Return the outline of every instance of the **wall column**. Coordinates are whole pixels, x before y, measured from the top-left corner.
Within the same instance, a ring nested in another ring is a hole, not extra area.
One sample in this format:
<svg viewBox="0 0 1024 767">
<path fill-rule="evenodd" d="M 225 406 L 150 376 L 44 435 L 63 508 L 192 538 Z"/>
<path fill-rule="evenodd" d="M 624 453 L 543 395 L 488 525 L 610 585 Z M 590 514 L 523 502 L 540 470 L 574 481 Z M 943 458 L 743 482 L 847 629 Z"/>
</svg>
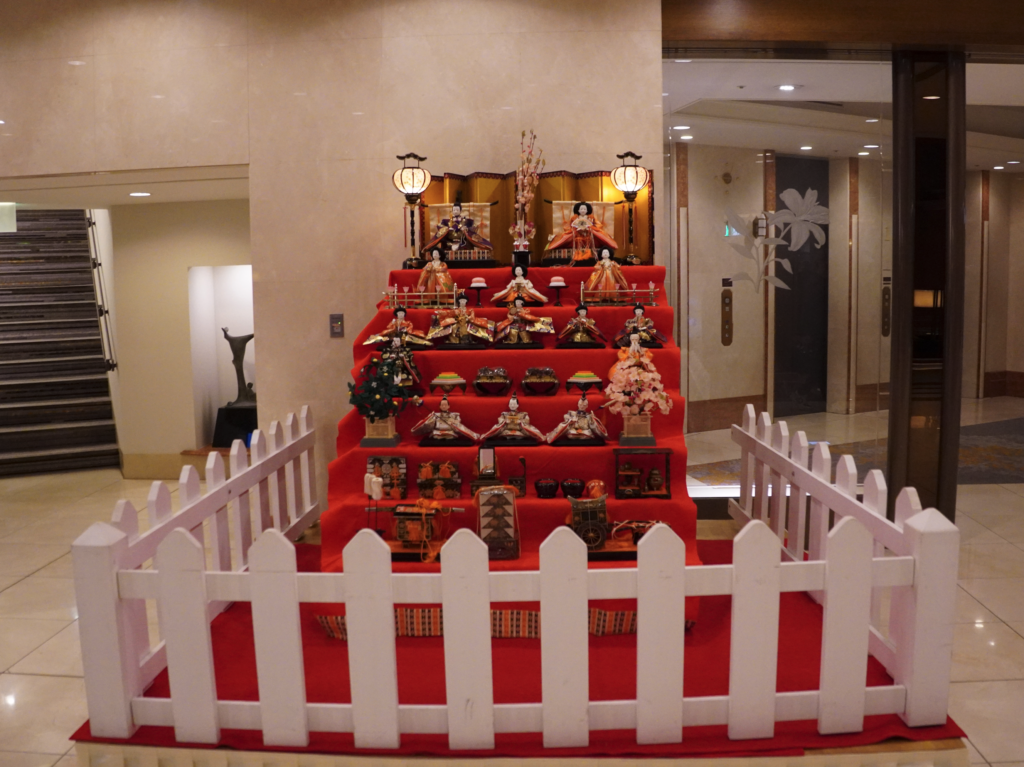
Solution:
<svg viewBox="0 0 1024 767">
<path fill-rule="evenodd" d="M 955 516 L 962 375 L 965 196 L 965 55 L 961 52 L 902 51 L 893 53 L 894 229 L 893 254 L 893 331 L 891 351 L 891 388 L 888 456 L 890 505 L 904 486 L 916 486 L 924 506 L 935 506 L 952 520 Z"/>
</svg>

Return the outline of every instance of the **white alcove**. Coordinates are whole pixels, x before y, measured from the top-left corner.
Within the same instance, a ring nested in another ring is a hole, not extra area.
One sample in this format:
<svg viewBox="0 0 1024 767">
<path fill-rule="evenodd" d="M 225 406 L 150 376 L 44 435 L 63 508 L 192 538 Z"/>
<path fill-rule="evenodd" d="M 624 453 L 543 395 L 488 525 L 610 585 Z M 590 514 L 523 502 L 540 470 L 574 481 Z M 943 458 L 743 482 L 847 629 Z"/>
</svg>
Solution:
<svg viewBox="0 0 1024 767">
<path fill-rule="evenodd" d="M 197 449 L 211 444 L 218 409 L 237 398 L 237 386 L 230 348 L 221 329 L 227 327 L 232 336 L 246 335 L 253 332 L 252 265 L 203 267 L 190 267 L 188 278 L 192 373 Z M 258 394 L 255 372 L 256 338 L 247 344 L 243 367 L 246 381 L 253 384 Z"/>
</svg>

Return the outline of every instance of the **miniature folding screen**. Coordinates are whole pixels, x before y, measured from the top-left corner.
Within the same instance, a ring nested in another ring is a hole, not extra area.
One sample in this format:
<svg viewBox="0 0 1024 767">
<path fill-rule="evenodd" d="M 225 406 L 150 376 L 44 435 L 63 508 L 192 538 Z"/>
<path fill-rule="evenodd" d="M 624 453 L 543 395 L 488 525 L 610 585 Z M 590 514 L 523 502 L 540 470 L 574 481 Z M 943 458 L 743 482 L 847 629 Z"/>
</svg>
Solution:
<svg viewBox="0 0 1024 767">
<path fill-rule="evenodd" d="M 463 217 L 472 219 L 477 234 L 484 239 L 491 240 L 491 205 L 487 203 L 475 203 L 467 202 L 461 204 Z M 443 203 L 426 206 L 427 232 L 428 237 L 433 236 L 443 220 L 451 217 L 453 207 L 451 203 Z"/>
</svg>

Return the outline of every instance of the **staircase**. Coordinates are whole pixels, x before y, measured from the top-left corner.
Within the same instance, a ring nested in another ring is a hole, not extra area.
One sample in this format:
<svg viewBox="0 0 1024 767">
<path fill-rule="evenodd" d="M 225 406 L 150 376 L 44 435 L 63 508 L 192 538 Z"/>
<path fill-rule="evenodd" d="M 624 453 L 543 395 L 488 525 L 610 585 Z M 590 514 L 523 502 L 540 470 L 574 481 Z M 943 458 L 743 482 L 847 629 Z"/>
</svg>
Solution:
<svg viewBox="0 0 1024 767">
<path fill-rule="evenodd" d="M 104 346 L 93 273 L 94 265 L 89 244 L 89 221 L 84 210 L 17 210 L 17 233 L 0 233 L 0 477 L 120 465 L 107 372 L 110 364 Z"/>
</svg>

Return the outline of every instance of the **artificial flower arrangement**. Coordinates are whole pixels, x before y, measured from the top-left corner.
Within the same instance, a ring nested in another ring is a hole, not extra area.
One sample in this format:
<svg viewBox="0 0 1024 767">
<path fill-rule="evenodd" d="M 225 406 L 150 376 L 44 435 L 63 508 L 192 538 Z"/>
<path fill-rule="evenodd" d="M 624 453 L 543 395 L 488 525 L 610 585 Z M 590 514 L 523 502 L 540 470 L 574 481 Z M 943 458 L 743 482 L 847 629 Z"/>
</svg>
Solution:
<svg viewBox="0 0 1024 767">
<path fill-rule="evenodd" d="M 661 378 L 652 361 L 651 353 L 635 344 L 635 348 L 624 349 L 620 351 L 620 361 L 613 367 L 610 377 L 610 381 L 604 392 L 608 400 L 604 405 L 610 412 L 627 416 L 650 415 L 656 406 L 664 414 L 668 414 L 673 404 L 662 383 Z"/>
<path fill-rule="evenodd" d="M 536 134 L 530 129 L 528 141 L 526 131 L 522 131 L 520 164 L 516 171 L 515 183 L 516 189 L 515 222 L 509 230 L 514 239 L 513 250 L 518 251 L 528 250 L 530 240 L 534 237 L 536 230 L 534 222 L 527 220 L 529 207 L 535 195 L 535 190 L 539 182 L 539 173 L 547 162 L 542 158 L 543 150 L 535 150 Z"/>
</svg>

